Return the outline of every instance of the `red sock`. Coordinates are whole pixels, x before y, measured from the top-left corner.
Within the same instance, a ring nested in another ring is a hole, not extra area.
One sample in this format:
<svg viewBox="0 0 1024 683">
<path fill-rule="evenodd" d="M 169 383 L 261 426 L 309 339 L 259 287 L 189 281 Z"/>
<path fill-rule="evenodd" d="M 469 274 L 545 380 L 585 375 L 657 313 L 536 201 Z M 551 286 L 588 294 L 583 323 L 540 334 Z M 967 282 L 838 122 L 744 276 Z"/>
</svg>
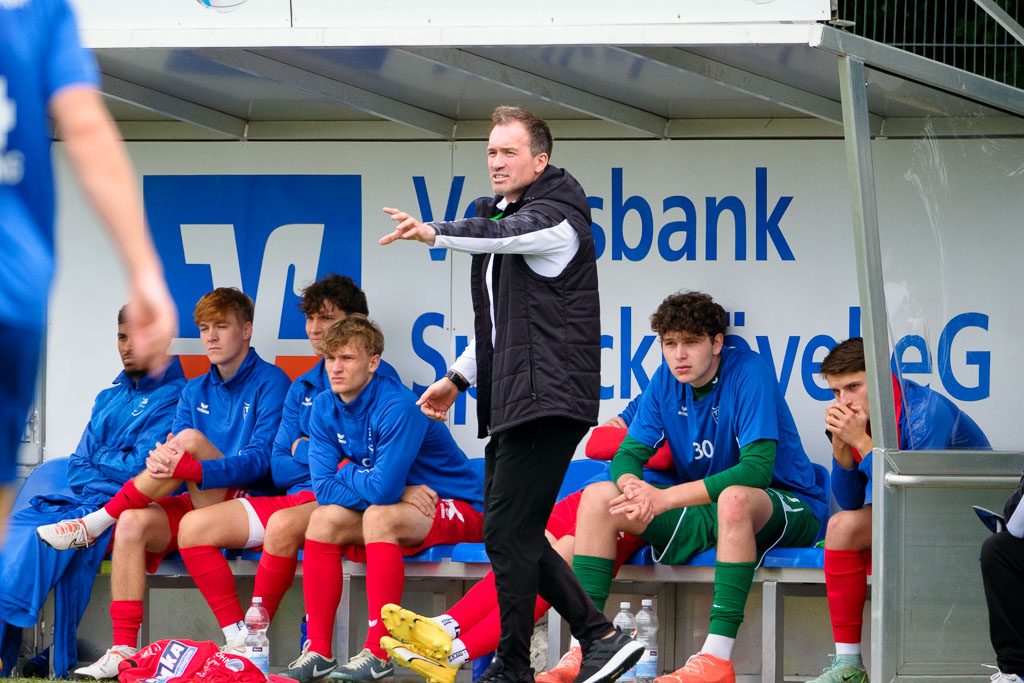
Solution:
<svg viewBox="0 0 1024 683">
<path fill-rule="evenodd" d="M 111 499 L 104 507 L 107 513 L 116 519 L 127 509 L 139 509 L 145 507 L 154 500 L 140 492 L 135 485 L 134 480 L 129 480 L 122 487 Z"/>
<path fill-rule="evenodd" d="M 462 632 L 459 637 L 466 648 L 469 659 L 473 660 L 497 649 L 501 630 L 499 610 L 495 605 L 489 614 L 476 623 L 473 627 Z M 538 597 L 536 604 L 534 619 L 535 623 L 550 607 L 549 603 Z"/>
<path fill-rule="evenodd" d="M 446 613 L 450 616 L 459 624 L 460 636 L 474 628 L 490 614 L 497 606 L 497 599 L 493 572 L 488 572 L 485 576 L 472 586 L 465 596 L 449 609 Z"/>
<path fill-rule="evenodd" d="M 401 548 L 394 543 L 375 542 L 366 544 L 367 567 L 366 586 L 368 610 L 370 625 L 365 646 L 379 658 L 385 659 L 389 657 L 380 645 L 381 637 L 389 635 L 381 617 L 381 608 L 388 603 L 400 604 L 404 585 L 404 561 Z"/>
<path fill-rule="evenodd" d="M 173 476 L 186 481 L 201 482 L 203 478 L 203 471 L 201 462 L 195 459 L 191 454 L 186 451 L 178 461 L 173 472 Z"/>
<path fill-rule="evenodd" d="M 255 579 L 254 596 L 262 597 L 264 606 L 267 610 L 272 620 L 284 595 L 292 584 L 297 569 L 297 557 L 280 556 L 274 555 L 264 550 L 260 560 Z"/>
<path fill-rule="evenodd" d="M 140 629 L 144 613 L 142 600 L 113 600 L 110 605 L 110 612 L 113 628 L 113 646 L 126 646 L 134 648 L 138 646 L 138 633 Z"/>
<path fill-rule="evenodd" d="M 824 554 L 824 567 L 827 597 L 835 642 L 854 644 L 862 641 L 863 612 L 866 599 L 867 583 L 866 578 L 871 556 L 870 551 L 831 550 L 826 548 Z"/>
<path fill-rule="evenodd" d="M 196 585 L 212 610 L 221 628 L 237 623 L 244 618 L 237 594 L 234 576 L 222 552 L 214 546 L 196 546 L 179 549 L 183 560 Z"/>
<path fill-rule="evenodd" d="M 333 631 L 335 615 L 341 599 L 343 572 L 340 546 L 307 539 L 304 546 L 303 568 L 304 572 L 303 588 L 307 618 L 307 635 L 310 642 L 310 650 L 318 653 L 330 659 L 332 654 Z"/>
</svg>

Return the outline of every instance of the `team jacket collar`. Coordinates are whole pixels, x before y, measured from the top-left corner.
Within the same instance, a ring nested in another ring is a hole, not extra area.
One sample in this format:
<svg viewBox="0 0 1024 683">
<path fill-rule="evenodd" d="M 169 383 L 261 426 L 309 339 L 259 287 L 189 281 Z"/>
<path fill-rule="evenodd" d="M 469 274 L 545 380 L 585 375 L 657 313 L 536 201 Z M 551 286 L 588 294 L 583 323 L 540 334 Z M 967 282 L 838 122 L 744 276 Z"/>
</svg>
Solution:
<svg viewBox="0 0 1024 683">
<path fill-rule="evenodd" d="M 223 385 L 228 386 L 243 383 L 252 371 L 259 358 L 254 348 L 250 347 L 244 360 L 235 375 L 225 382 L 221 378 L 215 366 L 211 365 L 209 372 L 212 385 Z"/>
<path fill-rule="evenodd" d="M 183 370 L 178 356 L 170 356 L 170 362 L 161 370 L 144 376 L 136 381 L 129 378 L 123 369 L 113 381 L 112 384 L 123 384 L 130 385 L 138 391 L 151 391 L 170 381 L 184 378 Z"/>
<path fill-rule="evenodd" d="M 370 381 L 352 402 L 347 403 L 341 400 L 340 396 L 334 393 L 335 399 L 342 410 L 352 413 L 356 415 L 361 415 L 368 411 L 375 403 L 380 385 L 381 384 L 375 372 Z"/>
</svg>

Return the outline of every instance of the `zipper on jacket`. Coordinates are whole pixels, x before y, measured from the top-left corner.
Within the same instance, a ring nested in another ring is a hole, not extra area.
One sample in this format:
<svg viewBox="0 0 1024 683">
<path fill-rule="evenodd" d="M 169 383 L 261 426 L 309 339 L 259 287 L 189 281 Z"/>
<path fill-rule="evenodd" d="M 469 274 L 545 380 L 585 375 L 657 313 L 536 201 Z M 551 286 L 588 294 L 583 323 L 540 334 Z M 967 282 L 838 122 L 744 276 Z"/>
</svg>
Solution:
<svg viewBox="0 0 1024 683">
<path fill-rule="evenodd" d="M 529 375 L 531 398 L 535 402 L 537 398 L 535 386 L 534 365 L 532 353 L 532 345 L 527 345 L 528 357 Z"/>
</svg>

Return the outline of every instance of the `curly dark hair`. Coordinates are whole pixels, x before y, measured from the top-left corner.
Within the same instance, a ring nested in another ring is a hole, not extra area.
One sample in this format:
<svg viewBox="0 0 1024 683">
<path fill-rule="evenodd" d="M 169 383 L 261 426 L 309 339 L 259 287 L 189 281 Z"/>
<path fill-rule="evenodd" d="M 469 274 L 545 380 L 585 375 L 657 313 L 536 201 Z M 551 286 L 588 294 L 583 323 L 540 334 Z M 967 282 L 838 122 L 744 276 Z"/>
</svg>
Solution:
<svg viewBox="0 0 1024 683">
<path fill-rule="evenodd" d="M 727 327 L 725 310 L 705 293 L 692 291 L 676 293 L 665 298 L 651 318 L 651 329 L 661 337 L 673 332 L 680 332 L 713 339 L 716 335 L 725 333 Z"/>
<path fill-rule="evenodd" d="M 307 287 L 303 292 L 301 302 L 297 305 L 304 314 L 309 315 L 322 311 L 326 302 L 330 303 L 339 310 L 347 315 L 358 314 L 369 315 L 367 300 L 365 294 L 349 276 L 334 274 L 328 274 Z"/>
<path fill-rule="evenodd" d="M 820 364 L 820 376 L 849 374 L 866 370 L 863 341 L 863 337 L 854 337 L 841 342 L 830 351 Z"/>
</svg>

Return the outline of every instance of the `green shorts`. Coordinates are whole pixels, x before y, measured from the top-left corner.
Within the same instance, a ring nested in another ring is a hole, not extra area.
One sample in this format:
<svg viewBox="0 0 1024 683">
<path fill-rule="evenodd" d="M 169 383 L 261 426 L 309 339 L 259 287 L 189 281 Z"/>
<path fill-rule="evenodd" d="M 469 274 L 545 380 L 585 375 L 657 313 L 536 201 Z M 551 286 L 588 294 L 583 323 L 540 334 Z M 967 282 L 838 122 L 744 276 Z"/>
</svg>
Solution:
<svg viewBox="0 0 1024 683">
<path fill-rule="evenodd" d="M 717 503 L 711 503 L 706 505 L 674 509 L 657 516 L 639 536 L 653 546 L 655 560 L 661 564 L 674 565 L 685 564 L 692 556 L 717 546 Z M 773 504 L 772 516 L 762 529 L 755 534 L 757 549 L 757 563 L 761 561 L 763 554 L 773 547 L 804 547 L 812 545 L 820 529 L 820 521 L 802 500 L 790 492 L 770 488 L 765 490 Z"/>
</svg>

